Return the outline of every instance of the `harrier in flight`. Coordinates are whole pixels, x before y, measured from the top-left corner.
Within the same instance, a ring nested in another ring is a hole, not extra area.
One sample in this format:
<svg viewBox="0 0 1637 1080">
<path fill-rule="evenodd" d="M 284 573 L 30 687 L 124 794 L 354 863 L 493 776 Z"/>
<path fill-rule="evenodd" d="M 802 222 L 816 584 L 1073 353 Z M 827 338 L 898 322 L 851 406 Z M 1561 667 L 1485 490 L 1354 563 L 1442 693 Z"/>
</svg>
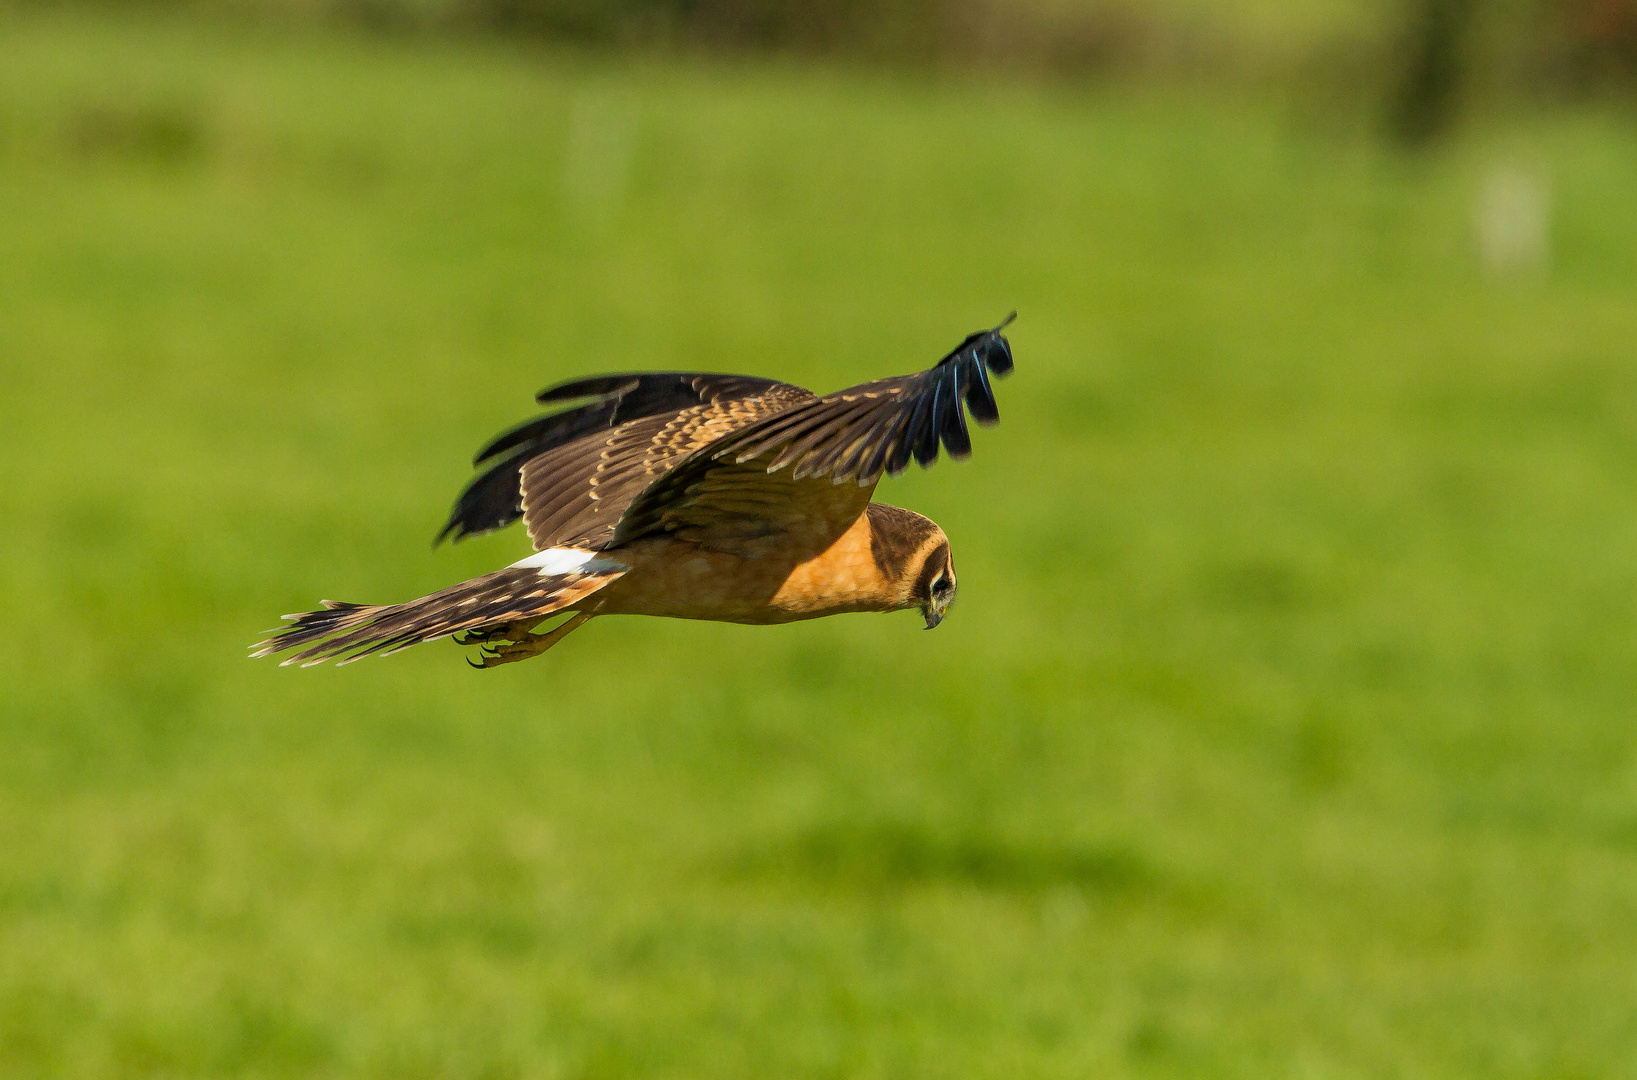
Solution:
<svg viewBox="0 0 1637 1080">
<path fill-rule="evenodd" d="M 439 538 L 464 539 L 523 519 L 536 553 L 502 569 L 401 604 L 365 605 L 327 601 L 254 647 L 256 657 L 299 649 L 283 663 L 347 662 L 452 635 L 463 645 L 482 645 L 480 668 L 537 656 L 596 615 L 635 614 L 755 624 L 783 623 L 846 612 L 918 609 L 929 630 L 939 624 L 957 591 L 947 536 L 934 522 L 913 512 L 869 501 L 881 475 L 901 473 L 911 459 L 930 467 L 942 447 L 958 459 L 971 451 L 965 412 L 985 426 L 999 420 L 989 375 L 1006 375 L 1014 364 L 1004 330 L 1011 316 L 994 329 L 972 334 L 928 371 L 868 383 L 824 396 L 780 381 L 727 374 L 654 372 L 609 375 L 562 383 L 538 394 L 540 404 L 566 406 L 506 431 L 476 454 L 480 474 L 463 490 Z M 573 616 L 545 634 L 530 630 L 558 612 Z"/>
</svg>

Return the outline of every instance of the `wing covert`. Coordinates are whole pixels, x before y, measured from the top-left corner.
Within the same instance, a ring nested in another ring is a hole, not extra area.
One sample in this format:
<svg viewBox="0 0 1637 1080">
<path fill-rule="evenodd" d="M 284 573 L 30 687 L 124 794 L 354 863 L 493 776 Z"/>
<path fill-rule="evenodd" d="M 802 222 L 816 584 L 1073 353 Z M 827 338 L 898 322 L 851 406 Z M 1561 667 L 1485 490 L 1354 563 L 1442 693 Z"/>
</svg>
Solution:
<svg viewBox="0 0 1637 1080">
<path fill-rule="evenodd" d="M 807 393 L 774 380 L 730 374 L 664 371 L 613 374 L 568 381 L 540 391 L 535 400 L 542 404 L 568 406 L 524 422 L 495 437 L 474 456 L 474 465 L 482 469 L 458 497 L 437 542 L 450 538 L 456 541 L 507 526 L 524 516 L 523 468 L 539 457 L 603 435 L 629 422 L 674 413 L 709 403 L 772 396 L 788 400 Z"/>
<path fill-rule="evenodd" d="M 940 446 L 957 459 L 969 456 L 971 445 L 965 413 L 987 427 L 1000 419 L 990 377 L 1008 375 L 1013 366 L 1010 344 L 1001 332 L 1015 317 L 1015 312 L 991 330 L 973 333 L 928 371 L 875 381 L 825 396 L 809 398 L 729 432 L 659 476 L 629 503 L 610 542 L 614 546 L 648 533 L 703 528 L 702 518 L 714 517 L 719 528 L 731 531 L 736 510 L 726 492 L 756 493 L 762 503 L 782 489 L 793 501 L 812 479 L 823 478 L 836 485 L 850 482 L 871 489 L 884 473 L 896 476 L 913 459 L 926 468 L 938 458 Z M 767 481 L 752 481 L 751 473 L 769 474 Z"/>
</svg>

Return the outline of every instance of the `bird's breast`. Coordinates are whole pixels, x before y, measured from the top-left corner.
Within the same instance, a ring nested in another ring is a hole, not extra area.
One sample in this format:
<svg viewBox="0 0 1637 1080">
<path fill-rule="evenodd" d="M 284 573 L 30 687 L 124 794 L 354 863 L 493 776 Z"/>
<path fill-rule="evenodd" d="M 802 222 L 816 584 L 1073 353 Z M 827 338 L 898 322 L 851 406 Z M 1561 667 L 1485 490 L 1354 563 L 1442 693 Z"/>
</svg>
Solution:
<svg viewBox="0 0 1637 1080">
<path fill-rule="evenodd" d="M 642 614 L 679 618 L 761 624 L 788 622 L 851 611 L 885 611 L 898 607 L 872 556 L 868 518 L 862 514 L 839 534 L 819 540 L 776 534 L 729 553 L 675 538 L 646 539 L 619 549 L 619 559 L 632 567 L 624 577 L 586 601 L 582 609 L 604 614 Z"/>
</svg>

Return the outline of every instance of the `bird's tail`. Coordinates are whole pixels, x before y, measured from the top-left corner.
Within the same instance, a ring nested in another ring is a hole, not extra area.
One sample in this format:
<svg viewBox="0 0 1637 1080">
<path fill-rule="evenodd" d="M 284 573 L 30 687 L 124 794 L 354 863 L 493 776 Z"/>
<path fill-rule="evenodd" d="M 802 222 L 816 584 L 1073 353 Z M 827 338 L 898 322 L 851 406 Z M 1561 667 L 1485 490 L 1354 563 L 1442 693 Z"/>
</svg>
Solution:
<svg viewBox="0 0 1637 1080">
<path fill-rule="evenodd" d="M 263 657 L 293 649 L 300 650 L 281 663 L 309 666 L 340 657 L 338 666 L 375 653 L 385 654 L 464 631 L 477 631 L 516 622 L 542 619 L 566 608 L 624 575 L 625 568 L 615 563 L 603 563 L 608 569 L 586 569 L 548 575 L 531 566 L 512 567 L 475 578 L 405 603 L 389 605 L 363 605 L 325 600 L 320 610 L 283 616 L 294 623 L 253 646 L 252 657 Z"/>
</svg>

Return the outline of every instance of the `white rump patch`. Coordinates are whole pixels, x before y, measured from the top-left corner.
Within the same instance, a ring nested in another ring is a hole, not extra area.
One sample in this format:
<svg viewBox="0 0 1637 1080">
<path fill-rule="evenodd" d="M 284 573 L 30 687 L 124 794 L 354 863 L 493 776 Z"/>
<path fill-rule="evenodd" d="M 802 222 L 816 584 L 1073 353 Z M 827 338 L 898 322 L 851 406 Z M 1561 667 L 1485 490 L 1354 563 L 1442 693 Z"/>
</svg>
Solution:
<svg viewBox="0 0 1637 1080">
<path fill-rule="evenodd" d="M 536 569 L 542 577 L 562 576 L 576 574 L 592 574 L 628 570 L 626 565 L 613 560 L 597 558 L 597 553 L 575 548 L 555 547 L 546 549 L 513 563 L 510 568 L 525 568 Z"/>
</svg>

